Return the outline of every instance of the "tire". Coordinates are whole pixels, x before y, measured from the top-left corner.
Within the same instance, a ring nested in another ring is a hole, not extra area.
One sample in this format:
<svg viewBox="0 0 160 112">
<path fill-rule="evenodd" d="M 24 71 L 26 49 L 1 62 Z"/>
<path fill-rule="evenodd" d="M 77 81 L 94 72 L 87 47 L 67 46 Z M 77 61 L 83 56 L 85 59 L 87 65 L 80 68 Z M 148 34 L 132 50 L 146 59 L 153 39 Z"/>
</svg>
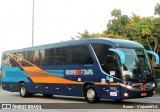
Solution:
<svg viewBox="0 0 160 112">
<path fill-rule="evenodd" d="M 100 97 L 99 99 L 95 90 L 94 86 L 90 85 L 88 86 L 87 86 L 84 93 L 86 101 L 89 103 L 97 103 L 100 99 Z"/>
<path fill-rule="evenodd" d="M 44 97 L 52 97 L 54 95 L 50 94 L 43 94 Z"/>
<path fill-rule="evenodd" d="M 21 97 L 25 97 L 32 96 L 32 94 L 27 92 L 27 91 L 26 87 L 24 83 L 21 83 L 19 87 L 19 92 Z"/>
</svg>

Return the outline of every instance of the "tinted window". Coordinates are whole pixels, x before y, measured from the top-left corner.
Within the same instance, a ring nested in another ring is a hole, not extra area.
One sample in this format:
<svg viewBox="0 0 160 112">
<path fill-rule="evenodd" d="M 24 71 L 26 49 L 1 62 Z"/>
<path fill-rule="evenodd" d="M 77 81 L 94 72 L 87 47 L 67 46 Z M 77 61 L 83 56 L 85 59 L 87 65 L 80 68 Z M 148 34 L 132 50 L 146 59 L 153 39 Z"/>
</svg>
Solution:
<svg viewBox="0 0 160 112">
<path fill-rule="evenodd" d="M 87 46 L 72 46 L 74 47 L 70 47 L 71 53 L 71 57 L 72 55 L 71 62 L 72 60 L 71 64 L 93 64 L 93 60 L 89 50 Z"/>
<path fill-rule="evenodd" d="M 39 51 L 39 66 L 43 66 L 44 64 L 45 54 L 45 50 L 43 49 Z"/>
<path fill-rule="evenodd" d="M 56 48 L 55 51 L 54 64 L 55 65 L 64 65 L 68 64 L 66 60 L 67 60 L 67 48 Z"/>
<path fill-rule="evenodd" d="M 46 49 L 45 52 L 45 65 L 53 65 L 54 63 L 54 49 L 53 48 L 51 49 Z"/>
<path fill-rule="evenodd" d="M 39 54 L 39 50 L 35 50 L 34 53 L 34 58 L 33 56 L 34 64 L 38 66 L 39 66 L 40 62 L 39 57 L 40 52 Z"/>
<path fill-rule="evenodd" d="M 10 56 L 4 54 L 2 57 L 2 61 L 3 65 L 8 66 L 12 66 L 11 61 L 11 60 Z"/>
<path fill-rule="evenodd" d="M 115 53 L 108 50 L 111 46 L 103 44 L 92 44 L 92 46 L 95 52 L 98 59 L 103 70 L 104 71 L 107 73 L 116 77 L 119 77 L 120 73 L 119 67 L 118 64 L 118 57 Z"/>
<path fill-rule="evenodd" d="M 4 55 L 2 59 L 8 62 L 6 62 L 6 64 L 10 62 L 14 66 L 12 67 L 19 66 L 17 62 L 18 61 L 22 66 L 32 66 L 32 65 L 28 63 L 32 63 L 34 65 L 41 66 L 58 65 L 66 65 L 83 64 L 93 64 L 93 60 L 89 50 L 87 46 L 80 45 L 82 46 L 76 46 L 66 47 L 56 48 L 44 49 L 38 50 L 26 51 L 15 53 L 16 57 L 14 57 L 17 61 L 15 61 L 12 57 L 11 59 L 8 57 Z"/>
<path fill-rule="evenodd" d="M 27 51 L 27 59 L 30 63 L 34 63 L 34 51 Z"/>
<path fill-rule="evenodd" d="M 108 51 L 109 46 L 104 44 L 92 44 L 92 46 L 95 52 L 98 59 L 103 70 L 105 71 L 106 67 L 105 63 L 107 51 Z"/>
<path fill-rule="evenodd" d="M 29 61 L 28 58 L 27 51 L 23 51 L 22 53 L 21 51 L 21 58 L 23 58 L 22 62 L 21 60 L 21 65 L 24 66 L 32 66 L 27 62 Z"/>
<path fill-rule="evenodd" d="M 14 67 L 19 67 L 21 65 L 19 65 L 17 60 L 19 59 L 15 56 L 14 55 L 17 55 L 17 53 L 14 53 L 14 54 L 13 57 L 10 58 L 11 66 Z"/>
</svg>

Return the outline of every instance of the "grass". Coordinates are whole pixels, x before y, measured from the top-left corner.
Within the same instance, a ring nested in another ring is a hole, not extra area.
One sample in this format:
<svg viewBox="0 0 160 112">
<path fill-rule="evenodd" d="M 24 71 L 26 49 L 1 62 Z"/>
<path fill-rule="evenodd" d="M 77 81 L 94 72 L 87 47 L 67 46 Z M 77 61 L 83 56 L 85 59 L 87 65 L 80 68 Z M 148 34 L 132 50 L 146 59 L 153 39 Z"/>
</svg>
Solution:
<svg viewBox="0 0 160 112">
<path fill-rule="evenodd" d="M 156 89 L 155 87 L 156 93 L 160 93 L 160 87 L 156 87 Z"/>
</svg>

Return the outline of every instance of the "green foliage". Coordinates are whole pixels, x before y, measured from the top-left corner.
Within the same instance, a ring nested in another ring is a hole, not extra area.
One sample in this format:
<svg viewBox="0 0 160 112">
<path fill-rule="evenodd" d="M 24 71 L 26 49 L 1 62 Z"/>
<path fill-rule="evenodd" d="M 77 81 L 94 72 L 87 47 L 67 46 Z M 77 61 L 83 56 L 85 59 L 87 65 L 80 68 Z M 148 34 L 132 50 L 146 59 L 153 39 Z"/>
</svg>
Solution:
<svg viewBox="0 0 160 112">
<path fill-rule="evenodd" d="M 106 30 L 103 31 L 103 33 L 94 33 L 90 34 L 86 29 L 84 32 L 85 33 L 77 33 L 80 35 L 76 37 L 80 39 L 87 38 L 94 38 L 101 37 L 116 38 L 120 38 L 127 39 L 131 40 L 136 41 L 144 45 L 146 48 L 151 50 L 157 52 L 160 47 L 160 18 L 151 16 L 149 17 L 141 17 L 133 12 L 131 17 L 128 17 L 128 15 L 124 15 L 122 14 L 120 9 L 114 9 L 111 13 L 112 19 L 108 21 L 107 25 Z M 160 5 L 158 2 L 155 7 L 155 11 L 154 13 L 160 16 Z"/>
<path fill-rule="evenodd" d="M 127 29 L 127 25 L 130 21 L 130 18 L 126 15 L 120 15 L 120 13 L 117 17 L 116 15 L 115 18 L 109 21 L 107 25 L 107 29 L 103 32 L 106 34 L 111 34 L 123 36 L 125 38 L 127 38 L 126 31 L 127 31 L 126 27 Z M 121 12 L 120 10 L 119 12 Z M 116 10 L 117 12 L 117 9 Z"/>
<path fill-rule="evenodd" d="M 121 10 L 117 9 L 115 9 L 111 12 L 111 16 L 115 16 L 113 17 L 117 18 L 121 16 Z"/>
<path fill-rule="evenodd" d="M 154 10 L 154 14 L 160 16 L 160 4 L 158 3 L 157 3 Z"/>
<path fill-rule="evenodd" d="M 107 27 L 106 30 L 103 31 L 103 33 L 95 33 L 91 34 L 86 30 L 85 29 L 84 33 L 79 33 L 79 34 L 78 38 L 82 39 L 83 38 L 94 38 L 101 37 L 116 38 L 120 38 L 127 39 L 131 40 L 136 41 L 144 45 L 146 48 L 151 50 L 157 52 L 160 46 L 160 18 L 154 17 L 153 16 L 149 17 L 140 17 L 140 16 L 133 13 L 131 17 L 126 16 L 128 15 L 123 15 L 121 14 L 121 10 L 117 9 L 115 9 L 111 12 L 111 16 L 115 17 L 114 18 L 108 21 Z M 159 6 L 158 4 L 157 8 Z"/>
<path fill-rule="evenodd" d="M 160 93 L 160 87 L 156 87 L 155 89 L 156 93 Z"/>
<path fill-rule="evenodd" d="M 110 34 L 100 33 L 96 33 L 88 34 L 90 33 L 86 30 L 85 29 L 84 33 L 77 33 L 80 35 L 75 37 L 79 39 L 88 38 L 103 38 L 101 37 L 106 38 L 104 37 L 109 38 L 118 38 L 122 39 L 123 37 L 119 35 Z"/>
</svg>

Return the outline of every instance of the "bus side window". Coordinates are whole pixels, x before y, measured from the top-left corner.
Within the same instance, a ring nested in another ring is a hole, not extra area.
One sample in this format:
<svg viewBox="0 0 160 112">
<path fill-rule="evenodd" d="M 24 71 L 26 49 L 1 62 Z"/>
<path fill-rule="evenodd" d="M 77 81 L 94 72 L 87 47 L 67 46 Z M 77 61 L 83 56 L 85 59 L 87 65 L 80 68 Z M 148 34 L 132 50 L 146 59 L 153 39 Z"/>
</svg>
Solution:
<svg viewBox="0 0 160 112">
<path fill-rule="evenodd" d="M 34 52 L 36 51 L 27 51 L 27 59 L 30 63 L 34 64 Z M 31 65 L 30 64 L 30 66 L 31 66 Z"/>
<path fill-rule="evenodd" d="M 39 66 L 43 66 L 44 64 L 45 54 L 45 50 L 43 49 L 39 51 Z"/>
<path fill-rule="evenodd" d="M 88 46 L 84 45 L 80 45 L 82 46 L 76 46 L 70 47 L 72 55 L 72 64 L 93 64 L 93 60 L 90 52 L 88 48 Z"/>
<path fill-rule="evenodd" d="M 55 54 L 54 57 L 54 65 L 65 65 L 66 63 L 66 57 L 67 59 L 66 55 L 67 51 L 66 53 L 66 48 L 56 48 Z"/>
<path fill-rule="evenodd" d="M 15 61 L 16 57 L 13 58 L 12 57 L 10 61 L 13 68 L 14 67 L 18 67 L 21 66 L 17 63 L 16 59 Z M 14 53 L 14 55 L 17 55 L 17 53 Z M 15 58 L 15 59 L 14 59 L 14 58 Z"/>
<path fill-rule="evenodd" d="M 24 51 L 20 53 L 22 54 L 24 60 L 22 60 L 21 65 L 24 66 L 30 66 L 30 64 L 25 61 L 29 61 L 27 59 L 27 53 L 28 52 Z"/>
<path fill-rule="evenodd" d="M 49 48 L 51 49 L 45 49 L 45 65 L 49 66 L 47 65 L 53 65 L 54 63 L 54 55 L 55 49 L 53 48 Z"/>
<path fill-rule="evenodd" d="M 39 66 L 39 62 L 40 64 L 39 59 L 39 53 L 40 55 L 39 50 L 35 50 L 34 55 L 34 64 L 38 66 Z"/>
<path fill-rule="evenodd" d="M 8 64 L 7 59 L 7 55 L 3 54 L 2 57 L 2 64 L 6 66 L 7 66 L 7 62 Z"/>
</svg>

